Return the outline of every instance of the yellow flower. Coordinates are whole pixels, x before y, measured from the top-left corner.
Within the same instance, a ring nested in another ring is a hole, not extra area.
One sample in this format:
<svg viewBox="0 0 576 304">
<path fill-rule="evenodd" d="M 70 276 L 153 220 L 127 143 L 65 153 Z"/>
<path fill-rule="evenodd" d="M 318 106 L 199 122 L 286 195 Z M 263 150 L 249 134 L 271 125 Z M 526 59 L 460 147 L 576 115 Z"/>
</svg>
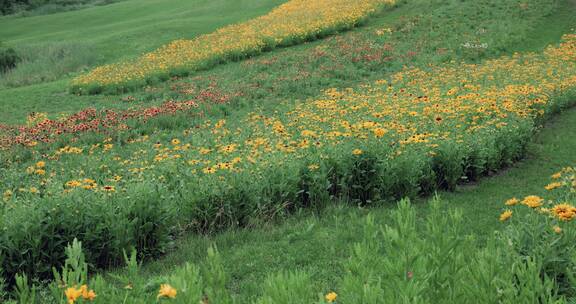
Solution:
<svg viewBox="0 0 576 304">
<path fill-rule="evenodd" d="M 337 297 L 337 293 L 333 292 L 331 292 L 325 295 L 325 297 L 326 301 L 330 303 L 334 302 L 335 301 Z"/>
<path fill-rule="evenodd" d="M 230 145 L 223 146 L 220 150 L 220 152 L 225 153 L 230 153 L 235 151 L 237 146 L 236 144 L 228 144 Z"/>
<path fill-rule="evenodd" d="M 516 197 L 510 199 L 505 202 L 505 205 L 510 206 L 516 205 L 519 201 Z"/>
<path fill-rule="evenodd" d="M 551 190 L 558 188 L 562 186 L 562 183 L 558 182 L 554 182 L 552 183 L 551 183 L 546 186 L 545 185 L 545 189 L 550 191 Z"/>
<path fill-rule="evenodd" d="M 33 166 L 29 166 L 31 167 L 27 167 L 26 172 L 26 173 L 31 174 L 33 174 L 35 170 L 35 167 Z"/>
<path fill-rule="evenodd" d="M 310 171 L 314 171 L 320 168 L 319 167 L 317 164 L 312 164 L 308 166 L 308 168 Z"/>
<path fill-rule="evenodd" d="M 303 137 L 315 137 L 317 136 L 315 132 L 313 131 L 308 130 L 304 130 L 300 132 Z"/>
<path fill-rule="evenodd" d="M 210 167 L 206 167 L 208 168 L 204 168 L 203 171 L 202 169 L 203 173 L 208 174 L 214 174 L 216 172 L 216 168 Z"/>
<path fill-rule="evenodd" d="M 3 194 L 3 199 L 5 202 L 9 201 L 12 197 L 13 196 L 13 192 L 10 190 L 6 190 Z"/>
<path fill-rule="evenodd" d="M 81 290 L 74 287 L 70 287 L 65 290 L 65 295 L 67 299 L 69 304 L 73 304 L 81 295 Z"/>
<path fill-rule="evenodd" d="M 388 131 L 382 128 L 375 128 L 373 131 L 374 135 L 378 138 L 380 138 L 384 136 L 387 132 Z"/>
<path fill-rule="evenodd" d="M 40 161 L 36 163 L 36 167 L 40 169 L 44 168 L 46 165 L 47 164 L 43 161 Z"/>
<path fill-rule="evenodd" d="M 531 208 L 536 208 L 542 206 L 542 203 L 543 199 L 537 196 L 533 195 L 529 196 L 528 196 L 523 199 L 522 204 L 523 204 Z"/>
<path fill-rule="evenodd" d="M 560 234 L 562 231 L 562 229 L 558 226 L 554 226 L 553 229 L 555 233 Z"/>
<path fill-rule="evenodd" d="M 161 284 L 159 292 L 157 298 L 165 297 L 170 298 L 175 298 L 177 294 L 177 290 L 168 284 Z"/>
<path fill-rule="evenodd" d="M 78 187 L 83 184 L 79 181 L 75 180 L 71 180 L 71 181 L 66 182 L 65 186 L 72 188 L 77 187 Z"/>
<path fill-rule="evenodd" d="M 179 139 L 174 139 L 171 141 L 172 145 L 179 145 L 181 143 Z"/>
<path fill-rule="evenodd" d="M 551 210 L 552 214 L 562 221 L 569 221 L 576 217 L 576 209 L 575 207 L 571 205 L 566 203 L 562 203 L 562 204 L 555 205 Z"/>
<path fill-rule="evenodd" d="M 500 216 L 500 221 L 504 222 L 505 221 L 512 217 L 513 212 L 509 210 L 507 210 L 503 212 Z"/>
<path fill-rule="evenodd" d="M 36 171 L 35 169 L 35 174 L 40 175 L 45 175 L 46 171 L 42 169 L 37 169 Z"/>
<path fill-rule="evenodd" d="M 553 179 L 557 179 L 561 178 L 562 174 L 562 172 L 558 172 L 554 174 L 550 177 Z"/>
<path fill-rule="evenodd" d="M 32 187 L 29 189 L 30 193 L 34 194 L 38 194 L 39 192 L 39 191 L 36 187 Z"/>
<path fill-rule="evenodd" d="M 200 148 L 199 150 L 200 154 L 204 155 L 210 153 L 211 151 L 210 149 L 204 148 Z"/>
<path fill-rule="evenodd" d="M 360 149 L 354 149 L 352 152 L 353 155 L 360 155 L 364 152 Z"/>
</svg>

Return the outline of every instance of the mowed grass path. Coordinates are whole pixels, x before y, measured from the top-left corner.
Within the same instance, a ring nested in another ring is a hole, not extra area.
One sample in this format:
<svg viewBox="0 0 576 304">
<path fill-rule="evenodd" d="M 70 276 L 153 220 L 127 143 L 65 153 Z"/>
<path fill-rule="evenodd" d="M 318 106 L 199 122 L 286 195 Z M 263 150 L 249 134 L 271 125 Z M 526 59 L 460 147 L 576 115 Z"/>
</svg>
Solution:
<svg viewBox="0 0 576 304">
<path fill-rule="evenodd" d="M 231 276 L 230 288 L 242 303 L 259 296 L 261 284 L 268 274 L 283 271 L 303 270 L 311 274 L 317 290 L 331 290 L 344 272 L 343 264 L 350 255 L 350 245 L 361 240 L 367 214 L 372 214 L 378 223 L 396 205 L 387 203 L 376 208 L 366 209 L 353 208 L 335 201 L 333 206 L 317 214 L 304 211 L 281 223 L 269 223 L 257 228 L 232 230 L 213 236 L 189 236 L 177 241 L 177 249 L 160 260 L 146 264 L 141 274 L 152 280 L 160 276 L 170 274 L 187 262 L 199 263 L 204 260 L 208 247 L 214 244 L 219 249 L 227 271 Z M 527 157 L 511 168 L 495 176 L 482 179 L 477 183 L 460 186 L 454 193 L 442 192 L 437 195 L 447 203 L 448 208 L 461 208 L 468 224 L 468 233 L 482 239 L 504 226 L 497 220 L 506 200 L 514 196 L 521 197 L 532 194 L 547 196 L 544 187 L 550 180 L 550 175 L 563 167 L 576 164 L 576 139 L 573 135 L 576 130 L 576 107 L 552 119 L 530 144 Z M 427 198 L 414 203 L 421 211 L 420 216 L 425 210 Z"/>
<path fill-rule="evenodd" d="M 0 36 L 5 43 L 16 45 L 66 41 L 92 45 L 100 56 L 104 57 L 106 62 L 114 61 L 122 57 L 133 57 L 156 48 L 175 39 L 188 39 L 204 33 L 208 33 L 228 24 L 245 21 L 266 13 L 274 7 L 286 1 L 283 0 L 127 0 L 104 6 L 93 7 L 81 10 L 54 14 L 21 18 L 9 17 L 0 17 Z"/>
</svg>

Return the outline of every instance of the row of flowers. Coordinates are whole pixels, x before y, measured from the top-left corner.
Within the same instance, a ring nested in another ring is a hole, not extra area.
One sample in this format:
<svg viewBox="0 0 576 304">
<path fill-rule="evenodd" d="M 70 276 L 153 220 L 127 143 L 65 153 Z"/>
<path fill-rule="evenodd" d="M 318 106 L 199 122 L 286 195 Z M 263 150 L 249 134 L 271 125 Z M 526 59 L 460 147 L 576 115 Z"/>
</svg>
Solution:
<svg viewBox="0 0 576 304">
<path fill-rule="evenodd" d="M 294 44 L 332 32 L 353 27 L 369 15 L 385 4 L 393 4 L 395 0 L 320 0 L 316 1 L 292 0 L 272 10 L 268 14 L 243 23 L 227 26 L 209 34 L 203 35 L 191 40 L 176 40 L 133 61 L 117 63 L 99 67 L 73 80 L 72 87 L 75 93 L 97 92 L 108 86 L 115 86 L 121 90 L 133 85 L 141 85 L 154 77 L 166 78 L 171 74 L 184 74 L 221 61 L 243 57 L 282 45 Z"/>
<path fill-rule="evenodd" d="M 196 111 L 199 105 L 206 105 L 227 103 L 232 97 L 228 94 L 222 93 L 211 87 L 200 92 L 188 100 L 180 101 L 168 100 L 157 106 L 141 107 L 135 107 L 124 110 L 114 110 L 110 109 L 100 110 L 89 108 L 79 111 L 71 115 L 64 115 L 56 119 L 49 119 L 46 113 L 34 112 L 28 115 L 26 125 L 0 125 L 0 149 L 5 149 L 15 146 L 33 147 L 42 143 L 50 143 L 56 141 L 63 136 L 72 136 L 75 140 L 80 134 L 92 132 L 109 134 L 128 129 L 130 121 L 146 121 L 152 118 L 167 115 L 174 115 L 188 112 L 194 115 L 201 115 L 201 111 Z"/>
</svg>

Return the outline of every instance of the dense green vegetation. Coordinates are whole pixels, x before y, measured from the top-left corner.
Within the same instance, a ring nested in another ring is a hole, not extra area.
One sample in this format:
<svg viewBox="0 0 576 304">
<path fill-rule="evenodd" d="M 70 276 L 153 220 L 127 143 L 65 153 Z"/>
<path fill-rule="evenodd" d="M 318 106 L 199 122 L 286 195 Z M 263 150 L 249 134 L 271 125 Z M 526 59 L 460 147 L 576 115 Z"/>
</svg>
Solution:
<svg viewBox="0 0 576 304">
<path fill-rule="evenodd" d="M 230 278 L 228 285 L 231 293 L 243 300 L 253 299 L 262 292 L 261 285 L 268 274 L 299 269 L 311 275 L 313 289 L 319 292 L 327 292 L 334 288 L 341 277 L 345 275 L 345 266 L 351 254 L 350 245 L 361 240 L 367 218 L 372 216 L 378 225 L 390 224 L 390 212 L 396 208 L 395 204 L 371 208 L 351 207 L 344 203 L 335 202 L 332 208 L 325 209 L 320 212 L 302 211 L 279 223 L 266 223 L 251 229 L 235 229 L 211 236 L 188 236 L 178 242 L 174 251 L 158 261 L 146 264 L 139 273 L 142 280 L 152 282 L 171 275 L 186 262 L 204 260 L 209 246 L 216 246 Z M 438 196 L 443 203 L 445 211 L 457 209 L 461 211 L 465 225 L 459 227 L 461 235 L 473 235 L 477 240 L 478 249 L 486 247 L 482 240 L 492 238 L 495 233 L 505 228 L 498 218 L 505 201 L 513 197 L 521 198 L 530 195 L 539 195 L 546 198 L 549 193 L 544 188 L 551 176 L 561 168 L 573 165 L 576 161 L 576 142 L 571 135 L 576 124 L 576 109 L 571 109 L 548 122 L 528 146 L 526 158 L 503 172 L 475 183 L 460 185 L 454 192 L 438 192 Z M 423 234 L 426 228 L 420 220 L 426 218 L 429 197 L 412 202 L 418 213 L 418 231 Z M 123 270 L 110 273 L 127 275 Z M 198 266 L 202 267 L 203 261 Z"/>
<path fill-rule="evenodd" d="M 376 233 L 385 224 L 397 229 L 397 218 L 392 215 L 396 205 L 373 208 L 356 208 L 336 202 L 333 207 L 317 213 L 304 210 L 279 223 L 266 223 L 250 229 L 235 229 L 212 236 L 189 236 L 178 241 L 176 249 L 161 260 L 138 266 L 134 257 L 128 256 L 128 268 L 101 274 L 87 283 L 106 301 L 127 295 L 144 301 L 155 298 L 159 284 L 169 283 L 179 288 L 181 301 L 191 300 L 184 295 L 192 296 L 194 292 L 181 292 L 183 281 L 195 282 L 195 268 L 204 282 L 215 282 L 215 277 L 223 278 L 225 284 L 215 286 L 225 294 L 234 297 L 238 303 L 247 303 L 270 296 L 278 303 L 288 300 L 317 299 L 325 293 L 336 291 L 341 298 L 350 298 L 339 283 L 358 258 L 353 248 L 354 244 L 361 246 L 388 244 L 388 239 L 367 238 L 369 232 Z M 420 241 L 431 240 L 428 223 L 433 223 L 438 230 L 432 232 L 458 241 L 458 250 L 451 253 L 451 257 L 460 256 L 465 249 L 486 254 L 466 268 L 465 276 L 470 276 L 472 271 L 490 276 L 488 280 L 520 270 L 516 268 L 494 268 L 495 264 L 485 265 L 486 259 L 512 257 L 515 253 L 506 251 L 506 237 L 500 237 L 494 232 L 504 230 L 509 238 L 511 232 L 497 218 L 506 199 L 534 194 L 545 196 L 549 194 L 543 187 L 553 173 L 576 162 L 574 151 L 576 143 L 570 135 L 576 119 L 576 110 L 572 109 L 549 122 L 529 146 L 526 159 L 503 173 L 471 185 L 463 185 L 454 192 L 442 192 L 437 195 L 443 204 L 428 205 L 428 199 L 422 199 L 412 203 L 417 215 L 417 224 L 409 227 L 409 231 L 423 236 Z M 467 292 L 462 297 L 467 298 L 469 292 L 480 299 L 495 295 L 490 291 L 475 294 L 458 280 L 458 276 L 447 281 L 451 287 L 433 295 L 438 299 L 452 291 Z M 540 296 L 533 287 L 522 290 L 524 295 Z M 38 290 L 37 295 L 49 304 L 52 297 Z M 400 296 L 402 290 L 389 290 L 388 296 Z M 378 256 L 373 250 L 368 253 L 372 258 L 394 257 L 389 255 Z M 305 285 L 308 293 L 291 290 Z M 217 247 L 219 253 L 207 255 L 211 247 Z M 199 291 L 210 286 L 204 283 L 196 285 Z M 406 212 L 414 212 L 402 209 L 400 219 L 405 220 Z M 285 291 L 275 296 L 275 292 L 265 286 Z M 485 286 L 480 283 L 473 288 L 478 292 Z M 501 248 L 500 257 L 490 252 Z M 433 216 L 442 210 L 442 219 Z M 466 277 L 468 283 L 475 282 L 473 277 Z M 130 283 L 134 289 L 121 289 Z M 454 258 L 442 266 L 450 267 Z M 416 279 L 421 273 L 412 271 Z M 452 214 L 449 218 L 444 217 L 445 212 Z M 446 231 L 446 219 L 451 229 Z M 533 281 L 538 287 L 543 282 Z M 426 245 L 438 244 L 430 241 Z M 407 230 L 401 234 L 408 236 Z M 428 250 L 431 254 L 438 251 Z"/>
<path fill-rule="evenodd" d="M 11 70 L 14 69 L 21 59 L 14 49 L 6 46 L 3 46 L 1 42 L 0 43 L 0 73 L 6 73 Z"/>
<path fill-rule="evenodd" d="M 564 202 L 574 205 L 576 201 L 571 192 L 552 197 L 543 187 L 559 168 L 575 164 L 573 132 L 576 113 L 571 109 L 540 131 L 541 123 L 574 104 L 574 36 L 561 36 L 573 32 L 575 3 L 567 0 L 525 1 L 402 1 L 367 20 L 362 27 L 317 41 L 267 52 L 251 59 L 228 63 L 121 95 L 76 96 L 68 93 L 71 78 L 97 65 L 129 59 L 176 38 L 188 38 L 263 14 L 284 1 L 196 1 L 197 6 L 172 0 L 174 5 L 147 0 L 136 13 L 133 0 L 47 16 L 0 18 L 0 35 L 6 25 L 18 29 L 4 32 L 20 59 L 0 80 L 0 102 L 7 110 L 0 113 L 0 228 L 4 230 L 0 240 L 0 299 L 12 298 L 24 303 L 64 303 L 66 294 L 89 298 L 88 289 L 97 292 L 96 303 L 151 303 L 159 292 L 175 302 L 270 303 L 332 302 L 323 295 L 336 290 L 339 303 L 440 302 L 565 303 L 574 297 L 573 223 L 539 215 L 521 204 L 505 225 L 497 219 L 507 199 L 538 195 L 551 200 L 546 206 Z M 73 32 L 70 25 L 105 14 L 111 23 L 86 22 Z M 101 269 L 127 263 L 129 267 L 110 272 Z M 162 21 L 166 29 L 151 29 L 150 21 Z M 500 175 L 493 175 L 519 161 L 518 165 Z M 568 177 L 562 187 L 576 186 Z M 82 295 L 79 285 L 89 285 Z"/>
</svg>

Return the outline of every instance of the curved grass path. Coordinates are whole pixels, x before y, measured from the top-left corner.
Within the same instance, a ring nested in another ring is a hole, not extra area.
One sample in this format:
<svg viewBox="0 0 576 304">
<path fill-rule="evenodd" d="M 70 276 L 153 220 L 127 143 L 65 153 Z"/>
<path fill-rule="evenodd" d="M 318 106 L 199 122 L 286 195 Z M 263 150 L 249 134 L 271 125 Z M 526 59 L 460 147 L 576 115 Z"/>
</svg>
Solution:
<svg viewBox="0 0 576 304">
<path fill-rule="evenodd" d="M 260 284 L 268 274 L 284 270 L 303 270 L 311 274 L 318 290 L 322 290 L 334 285 L 343 272 L 342 264 L 348 257 L 350 244 L 360 241 L 366 216 L 371 213 L 376 220 L 383 218 L 396 205 L 392 204 L 370 209 L 359 209 L 336 203 L 334 207 L 317 214 L 305 211 L 279 224 L 268 224 L 252 229 L 233 230 L 213 236 L 189 236 L 178 241 L 177 249 L 160 260 L 145 265 L 142 272 L 143 276 L 150 279 L 169 274 L 186 262 L 197 262 L 204 260 L 208 247 L 214 243 L 219 250 L 227 272 L 231 275 L 231 289 L 241 302 L 256 297 L 259 293 Z M 500 227 L 498 216 L 505 200 L 514 196 L 520 197 L 531 194 L 545 195 L 546 190 L 542 187 L 549 181 L 549 176 L 562 167 L 576 164 L 576 108 L 572 108 L 557 116 L 553 117 L 529 145 L 527 157 L 513 167 L 494 176 L 482 179 L 478 183 L 460 186 L 454 193 L 443 192 L 438 194 L 448 205 L 461 208 L 469 225 L 469 233 L 482 238 L 492 233 Z M 416 203 L 417 208 L 423 208 L 427 200 L 423 199 Z"/>
</svg>

